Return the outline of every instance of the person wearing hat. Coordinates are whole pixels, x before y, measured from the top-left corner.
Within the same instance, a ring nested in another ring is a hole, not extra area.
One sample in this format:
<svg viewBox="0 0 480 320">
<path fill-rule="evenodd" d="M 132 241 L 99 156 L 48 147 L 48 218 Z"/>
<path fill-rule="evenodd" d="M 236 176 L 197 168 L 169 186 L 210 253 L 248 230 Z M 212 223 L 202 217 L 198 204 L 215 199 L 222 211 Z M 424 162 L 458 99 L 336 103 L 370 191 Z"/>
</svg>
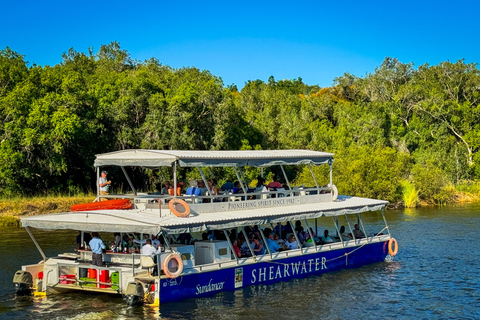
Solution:
<svg viewBox="0 0 480 320">
<path fill-rule="evenodd" d="M 103 171 L 101 172 L 101 176 L 99 179 L 99 187 L 100 195 L 108 195 L 108 188 L 110 187 L 111 183 L 111 181 L 107 181 L 107 171 Z M 107 199 L 105 198 L 100 199 L 103 201 L 107 201 Z"/>
</svg>

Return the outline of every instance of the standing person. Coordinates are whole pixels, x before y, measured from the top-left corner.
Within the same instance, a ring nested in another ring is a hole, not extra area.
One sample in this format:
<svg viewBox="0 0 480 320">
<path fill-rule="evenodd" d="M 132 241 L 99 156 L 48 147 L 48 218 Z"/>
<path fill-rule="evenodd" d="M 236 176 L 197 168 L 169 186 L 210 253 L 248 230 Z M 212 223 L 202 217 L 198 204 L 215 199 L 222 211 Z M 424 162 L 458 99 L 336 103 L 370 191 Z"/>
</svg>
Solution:
<svg viewBox="0 0 480 320">
<path fill-rule="evenodd" d="M 107 171 L 103 171 L 101 172 L 101 176 L 99 179 L 99 187 L 100 195 L 109 195 L 108 190 L 111 184 L 111 181 L 108 181 L 107 178 Z M 106 198 L 102 198 L 101 201 L 105 201 L 107 200 Z"/>
<path fill-rule="evenodd" d="M 99 237 L 98 233 L 93 231 L 92 236 L 94 237 L 90 240 L 89 245 L 91 247 L 92 253 L 92 264 L 97 266 L 101 266 L 105 265 L 103 263 L 102 250 L 106 248 L 103 242 Z"/>
</svg>

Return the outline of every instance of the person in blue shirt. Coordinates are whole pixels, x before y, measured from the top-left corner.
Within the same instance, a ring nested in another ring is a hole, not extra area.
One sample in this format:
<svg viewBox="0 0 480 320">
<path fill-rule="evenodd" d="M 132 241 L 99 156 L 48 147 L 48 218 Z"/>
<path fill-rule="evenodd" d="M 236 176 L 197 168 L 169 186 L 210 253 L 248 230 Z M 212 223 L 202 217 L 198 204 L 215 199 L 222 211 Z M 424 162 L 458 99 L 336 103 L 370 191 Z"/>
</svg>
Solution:
<svg viewBox="0 0 480 320">
<path fill-rule="evenodd" d="M 222 191 L 229 191 L 233 190 L 235 186 L 234 185 L 231 180 L 232 179 L 228 179 L 225 184 L 222 185 L 221 188 Z"/>
<path fill-rule="evenodd" d="M 272 253 L 277 252 L 279 251 L 279 247 L 277 243 L 275 242 L 274 238 L 274 234 L 272 233 L 270 233 L 268 237 L 267 242 L 268 247 Z"/>
<path fill-rule="evenodd" d="M 92 253 L 92 264 L 97 266 L 101 266 L 105 265 L 103 263 L 102 250 L 106 248 L 103 242 L 99 237 L 97 232 L 93 232 L 92 235 L 93 238 L 90 240 L 89 245 L 91 247 Z"/>
<path fill-rule="evenodd" d="M 254 246 L 253 250 L 255 255 L 264 255 L 265 253 L 265 248 L 263 244 L 260 241 L 258 237 L 254 237 L 253 242 L 254 242 Z"/>
</svg>

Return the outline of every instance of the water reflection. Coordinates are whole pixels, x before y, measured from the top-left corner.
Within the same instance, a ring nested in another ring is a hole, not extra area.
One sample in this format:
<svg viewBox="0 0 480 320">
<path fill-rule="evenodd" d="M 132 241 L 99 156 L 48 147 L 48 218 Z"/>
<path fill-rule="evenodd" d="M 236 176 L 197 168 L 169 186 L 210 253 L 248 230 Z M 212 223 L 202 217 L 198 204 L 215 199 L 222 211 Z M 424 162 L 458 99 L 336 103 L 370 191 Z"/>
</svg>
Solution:
<svg viewBox="0 0 480 320">
<path fill-rule="evenodd" d="M 74 293 L 44 297 L 15 297 L 12 282 L 13 274 L 22 264 L 37 263 L 41 258 L 24 229 L 0 231 L 0 254 L 3 258 L 0 276 L 0 318 L 71 319 L 132 319 L 145 318 L 180 319 L 296 319 L 300 318 L 323 319 L 383 318 L 392 319 L 438 319 L 480 318 L 480 277 L 477 273 L 480 269 L 479 248 L 475 244 L 480 227 L 480 205 L 469 205 L 450 207 L 412 209 L 408 211 L 387 211 L 386 215 L 392 232 L 399 244 L 399 253 L 394 260 L 358 268 L 266 286 L 262 285 L 244 288 L 233 292 L 224 292 L 208 298 L 194 299 L 163 305 L 161 309 L 149 307 L 127 307 L 121 297 L 115 297 L 82 293 Z M 53 233 L 36 231 L 36 236 L 49 257 L 61 251 L 72 251 L 75 244 L 75 232 Z M 375 214 L 365 219 L 368 232 L 384 224 L 381 214 Z"/>
</svg>

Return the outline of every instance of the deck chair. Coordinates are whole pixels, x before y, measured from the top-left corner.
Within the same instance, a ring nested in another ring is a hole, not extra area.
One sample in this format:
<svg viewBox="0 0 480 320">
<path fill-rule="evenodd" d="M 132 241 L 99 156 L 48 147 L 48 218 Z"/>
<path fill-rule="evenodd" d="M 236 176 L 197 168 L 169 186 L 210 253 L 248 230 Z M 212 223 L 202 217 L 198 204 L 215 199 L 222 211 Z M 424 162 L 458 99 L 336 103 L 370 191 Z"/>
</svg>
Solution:
<svg viewBox="0 0 480 320">
<path fill-rule="evenodd" d="M 141 256 L 141 261 L 140 259 L 141 267 L 142 268 L 147 268 L 148 270 L 148 275 L 150 276 L 153 270 L 153 266 L 154 268 L 156 265 L 154 262 L 154 261 L 151 256 Z"/>
</svg>

